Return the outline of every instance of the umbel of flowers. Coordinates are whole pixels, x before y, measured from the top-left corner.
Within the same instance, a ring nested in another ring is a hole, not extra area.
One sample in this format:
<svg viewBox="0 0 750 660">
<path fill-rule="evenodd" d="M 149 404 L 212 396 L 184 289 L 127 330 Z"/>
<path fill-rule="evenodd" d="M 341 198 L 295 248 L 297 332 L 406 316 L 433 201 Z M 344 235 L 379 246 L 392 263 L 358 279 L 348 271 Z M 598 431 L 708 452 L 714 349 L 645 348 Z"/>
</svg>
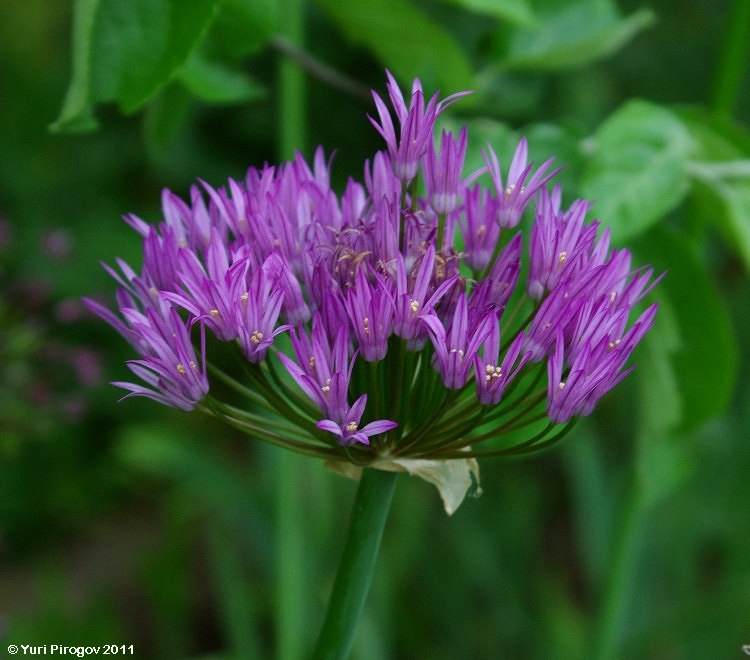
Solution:
<svg viewBox="0 0 750 660">
<path fill-rule="evenodd" d="M 162 198 L 163 220 L 154 226 L 132 215 L 125 219 L 142 237 L 144 259 L 140 272 L 118 260 L 119 271 L 105 266 L 117 282 L 117 314 L 91 299 L 88 307 L 115 328 L 140 356 L 127 364 L 141 383 L 115 382 L 130 393 L 187 411 L 200 409 L 261 440 L 314 456 L 366 466 L 388 461 L 457 459 L 531 452 L 551 444 L 631 371 L 626 365 L 633 349 L 654 323 L 655 303 L 630 324 L 631 311 L 655 284 L 651 268 L 633 268 L 630 251 L 610 249 L 609 231 L 586 219 L 589 203 L 580 199 L 563 209 L 561 187 L 547 188 L 555 173 L 551 159 L 536 168 L 528 162 L 526 141 L 522 138 L 506 172 L 488 145 L 482 170 L 464 175 L 467 132 L 434 134 L 437 116 L 467 92 L 427 100 L 417 79 L 406 99 L 389 73 L 387 101 L 373 93 L 378 118 L 369 118 L 386 145 L 364 164 L 361 180 L 350 178 L 340 195 L 330 186 L 330 162 L 319 148 L 311 165 L 298 153 L 292 162 L 249 169 L 245 178 L 216 189 L 201 180 L 186 201 L 165 189 Z M 525 215 L 531 227 L 519 229 Z"/>
</svg>

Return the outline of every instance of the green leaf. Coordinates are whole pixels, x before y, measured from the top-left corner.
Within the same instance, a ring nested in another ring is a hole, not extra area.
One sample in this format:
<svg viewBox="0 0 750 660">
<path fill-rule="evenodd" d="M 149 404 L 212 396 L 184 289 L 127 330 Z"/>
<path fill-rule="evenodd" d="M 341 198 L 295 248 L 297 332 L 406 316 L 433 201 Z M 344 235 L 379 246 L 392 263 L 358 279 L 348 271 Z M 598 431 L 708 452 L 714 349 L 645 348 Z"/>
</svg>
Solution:
<svg viewBox="0 0 750 660">
<path fill-rule="evenodd" d="M 704 209 L 703 216 L 714 223 L 724 236 L 729 247 L 737 251 L 744 260 L 746 266 L 750 271 L 750 134 L 742 127 L 725 118 L 712 116 L 701 110 L 682 110 L 680 115 L 696 144 L 696 160 L 690 164 L 689 172 L 697 182 L 694 188 L 694 197 L 699 206 Z"/>
<path fill-rule="evenodd" d="M 592 157 L 584 168 L 581 193 L 595 203 L 594 213 L 612 228 L 613 239 L 617 242 L 642 233 L 680 203 L 688 190 L 687 164 L 691 153 L 692 140 L 680 120 L 665 108 L 643 101 L 636 100 L 628 103 L 603 123 L 594 135 Z"/>
<path fill-rule="evenodd" d="M 100 102 L 117 101 L 124 112 L 131 113 L 137 110 L 168 82 L 201 40 L 212 18 L 219 0 L 193 0 L 189 3 L 176 0 L 77 0 L 74 19 L 74 50 L 73 75 L 60 117 L 53 125 L 53 130 L 81 130 L 94 128 L 93 107 Z"/>
<path fill-rule="evenodd" d="M 608 0 L 583 0 L 574 4 L 553 2 L 545 9 L 538 10 L 538 26 L 515 30 L 511 38 L 506 56 L 501 65 L 510 69 L 533 69 L 556 70 L 579 67 L 610 55 L 618 50 L 634 37 L 637 33 L 653 24 L 656 18 L 652 10 L 642 9 L 622 19 L 615 5 Z"/>
<path fill-rule="evenodd" d="M 466 10 L 519 25 L 534 25 L 536 21 L 534 14 L 528 0 L 443 0 L 462 7 Z"/>
<path fill-rule="evenodd" d="M 656 299 L 665 301 L 665 314 L 657 313 L 656 326 L 663 328 L 654 335 L 659 339 L 664 333 L 657 352 L 647 361 L 657 366 L 643 366 L 652 371 L 660 367 L 663 375 L 652 378 L 663 381 L 663 396 L 650 398 L 648 404 L 654 408 L 653 416 L 662 420 L 660 427 L 661 431 L 691 430 L 723 412 L 730 402 L 737 375 L 738 349 L 727 307 L 704 265 L 696 256 L 692 247 L 684 237 L 674 231 L 658 226 L 636 244 L 636 253 L 643 260 L 650 262 L 658 273 L 667 269 L 667 274 L 654 293 Z M 666 374 L 666 368 L 653 361 L 668 355 L 673 376 Z M 663 326 L 669 326 L 670 333 L 665 332 Z M 679 396 L 679 405 L 672 399 Z"/>
<path fill-rule="evenodd" d="M 194 52 L 178 73 L 179 79 L 189 91 L 203 100 L 213 103 L 235 103 L 260 99 L 265 95 L 265 88 L 248 75 L 230 68 L 220 63 L 206 60 L 199 52 Z"/>
<path fill-rule="evenodd" d="M 73 72 L 60 115 L 56 121 L 50 126 L 50 130 L 57 132 L 68 131 L 72 132 L 93 130 L 98 126 L 91 112 L 90 93 L 91 65 L 91 37 L 99 0 L 78 0 L 75 5 L 73 19 Z"/>
<path fill-rule="evenodd" d="M 235 59 L 257 52 L 273 37 L 279 32 L 280 20 L 280 9 L 278 0 L 221 0 L 215 21 L 211 28 L 210 38 L 217 50 Z"/>
<path fill-rule="evenodd" d="M 350 40 L 364 45 L 399 78 L 408 82 L 418 75 L 429 90 L 439 85 L 446 94 L 471 88 L 473 80 L 472 68 L 467 56 L 453 37 L 427 15 L 405 0 L 360 0 L 354 7 L 349 0 L 317 0 L 317 2 Z"/>
</svg>

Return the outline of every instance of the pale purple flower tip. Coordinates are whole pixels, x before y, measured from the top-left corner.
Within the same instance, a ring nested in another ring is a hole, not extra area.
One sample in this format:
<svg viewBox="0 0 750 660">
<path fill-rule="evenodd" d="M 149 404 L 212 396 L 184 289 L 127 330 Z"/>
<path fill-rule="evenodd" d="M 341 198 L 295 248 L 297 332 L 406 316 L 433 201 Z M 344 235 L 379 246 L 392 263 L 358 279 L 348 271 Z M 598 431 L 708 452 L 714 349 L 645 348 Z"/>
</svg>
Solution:
<svg viewBox="0 0 750 660">
<path fill-rule="evenodd" d="M 541 165 L 533 175 L 529 178 L 533 164 L 527 164 L 528 148 L 525 136 L 519 143 L 511 163 L 506 184 L 504 186 L 500 167 L 496 154 L 489 145 L 484 157 L 487 168 L 490 173 L 499 203 L 498 219 L 501 227 L 515 227 L 519 222 L 525 208 L 536 192 L 552 177 L 560 170 L 547 171 L 555 158 L 551 158 Z"/>
</svg>

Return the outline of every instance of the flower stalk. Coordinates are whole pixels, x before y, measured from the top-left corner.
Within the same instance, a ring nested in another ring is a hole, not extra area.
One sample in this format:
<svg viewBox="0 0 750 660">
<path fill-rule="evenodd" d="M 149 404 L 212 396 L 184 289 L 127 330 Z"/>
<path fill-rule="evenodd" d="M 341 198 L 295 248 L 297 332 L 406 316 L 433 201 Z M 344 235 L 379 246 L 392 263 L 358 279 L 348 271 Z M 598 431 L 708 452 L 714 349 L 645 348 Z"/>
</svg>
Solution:
<svg viewBox="0 0 750 660">
<path fill-rule="evenodd" d="M 363 470 L 359 485 L 352 508 L 348 534 L 338 569 L 323 626 L 314 653 L 315 660 L 335 660 L 347 658 L 353 643 L 357 626 L 372 580 L 374 567 L 399 473 L 370 468 Z"/>
</svg>

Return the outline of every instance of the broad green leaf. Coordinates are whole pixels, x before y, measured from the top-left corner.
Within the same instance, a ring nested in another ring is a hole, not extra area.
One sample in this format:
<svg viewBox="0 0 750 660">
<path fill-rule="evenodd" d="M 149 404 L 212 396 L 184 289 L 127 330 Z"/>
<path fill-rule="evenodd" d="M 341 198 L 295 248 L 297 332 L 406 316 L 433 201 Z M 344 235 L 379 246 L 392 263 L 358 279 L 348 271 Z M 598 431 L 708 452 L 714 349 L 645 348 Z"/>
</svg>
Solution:
<svg viewBox="0 0 750 660">
<path fill-rule="evenodd" d="M 74 22 L 74 55 L 72 79 L 60 118 L 53 125 L 54 130 L 79 130 L 95 128 L 92 111 L 98 102 L 117 101 L 125 113 L 135 112 L 170 80 L 201 40 L 212 18 L 219 0 L 195 0 L 185 3 L 174 0 L 79 0 L 76 6 Z"/>
<path fill-rule="evenodd" d="M 528 0 L 443 0 L 462 7 L 466 10 L 519 25 L 534 25 L 536 21 L 533 10 Z"/>
<path fill-rule="evenodd" d="M 636 437 L 637 442 L 636 471 L 641 493 L 647 506 L 654 504 L 674 490 L 688 473 L 688 463 L 685 459 L 685 447 L 681 445 L 678 429 L 685 411 L 684 401 L 674 363 L 681 343 L 679 330 L 672 306 L 662 295 L 656 295 L 661 301 L 656 324 L 639 350 L 638 369 L 639 398 L 638 423 Z"/>
<path fill-rule="evenodd" d="M 178 77 L 185 87 L 196 96 L 211 103 L 234 103 L 259 99 L 265 95 L 265 89 L 261 84 L 255 81 L 248 75 L 217 62 L 208 61 L 199 52 L 195 52 L 188 59 L 178 73 Z"/>
<path fill-rule="evenodd" d="M 638 353 L 640 398 L 637 467 L 639 480 L 647 504 L 653 504 L 675 490 L 695 466 L 688 440 L 683 432 L 695 429 L 713 417 L 720 415 L 729 405 L 737 375 L 738 350 L 728 312 L 703 265 L 696 257 L 687 240 L 676 233 L 657 227 L 638 243 L 637 253 L 650 261 L 658 269 L 668 268 L 667 275 L 652 296 L 661 302 L 655 325 Z"/>
<path fill-rule="evenodd" d="M 692 142 L 688 133 L 678 118 L 665 108 L 643 101 L 636 100 L 628 103 L 603 123 L 592 138 L 592 157 L 584 168 L 581 193 L 595 203 L 593 213 L 612 229 L 613 238 L 618 242 L 642 233 L 681 202 L 688 189 L 687 163 L 691 154 Z"/>
<path fill-rule="evenodd" d="M 697 203 L 705 209 L 703 216 L 715 223 L 726 239 L 731 249 L 735 249 L 742 257 L 748 269 L 750 269 L 750 134 L 742 127 L 725 118 L 713 117 L 700 110 L 682 110 L 680 115 L 696 144 L 695 161 L 691 162 L 689 172 L 698 184 L 694 188 L 694 196 Z"/>
<path fill-rule="evenodd" d="M 361 0 L 354 5 L 347 0 L 316 0 L 319 4 L 349 39 L 370 49 L 395 75 L 410 83 L 412 78 L 419 76 L 429 90 L 439 85 L 446 94 L 472 88 L 473 77 L 471 64 L 457 41 L 445 30 L 426 14 L 406 0 Z"/>
<path fill-rule="evenodd" d="M 649 364 L 657 357 L 669 354 L 673 377 L 662 375 L 664 397 L 650 399 L 650 405 L 654 406 L 654 415 L 662 419 L 662 430 L 694 429 L 709 419 L 722 413 L 729 404 L 737 375 L 738 348 L 728 311 L 708 272 L 686 239 L 676 232 L 658 226 L 637 242 L 636 250 L 639 260 L 651 263 L 657 272 L 668 270 L 666 275 L 653 294 L 654 299 L 666 301 L 666 315 L 657 314 L 656 326 L 665 325 L 675 329 L 663 339 L 656 356 L 649 359 Z M 670 400 L 671 392 L 678 393 L 680 402 L 679 406 Z M 662 333 L 660 329 L 655 335 L 658 339 Z"/>
<path fill-rule="evenodd" d="M 642 9 L 622 19 L 615 5 L 608 0 L 582 0 L 575 3 L 555 3 L 538 11 L 538 22 L 536 26 L 516 30 L 511 38 L 507 53 L 501 65 L 506 68 L 555 70 L 579 67 L 610 55 L 618 50 L 643 29 L 649 27 L 654 23 L 655 17 L 651 10 Z"/>
</svg>

